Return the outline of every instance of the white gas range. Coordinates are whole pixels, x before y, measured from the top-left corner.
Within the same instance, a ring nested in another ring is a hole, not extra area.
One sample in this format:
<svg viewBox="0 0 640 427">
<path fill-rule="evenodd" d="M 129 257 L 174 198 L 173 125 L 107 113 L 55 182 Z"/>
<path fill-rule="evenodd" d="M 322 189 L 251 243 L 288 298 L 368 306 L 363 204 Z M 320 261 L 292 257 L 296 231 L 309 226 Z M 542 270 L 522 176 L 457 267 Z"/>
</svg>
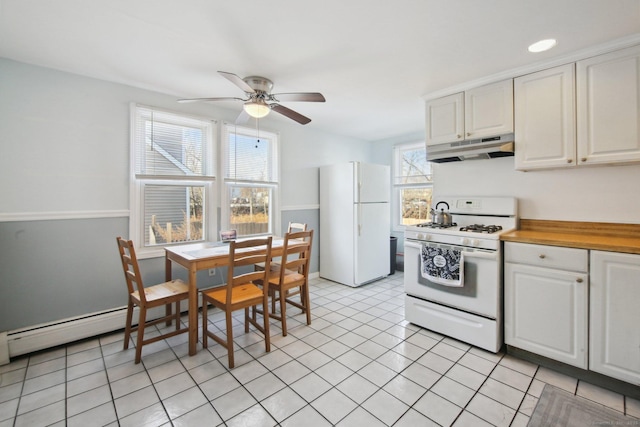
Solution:
<svg viewBox="0 0 640 427">
<path fill-rule="evenodd" d="M 405 318 L 412 323 L 493 352 L 499 351 L 503 344 L 502 333 L 503 324 L 502 313 L 503 280 L 502 271 L 502 247 L 499 236 L 518 227 L 517 199 L 509 197 L 455 197 L 439 197 L 436 204 L 447 203 L 453 224 L 447 227 L 429 223 L 406 227 L 404 244 L 405 262 L 404 282 L 406 295 L 405 306 Z M 463 277 L 463 282 L 454 287 L 436 283 L 423 274 L 422 261 L 429 247 L 443 250 L 458 251 L 463 254 L 463 261 L 460 266 Z"/>
</svg>

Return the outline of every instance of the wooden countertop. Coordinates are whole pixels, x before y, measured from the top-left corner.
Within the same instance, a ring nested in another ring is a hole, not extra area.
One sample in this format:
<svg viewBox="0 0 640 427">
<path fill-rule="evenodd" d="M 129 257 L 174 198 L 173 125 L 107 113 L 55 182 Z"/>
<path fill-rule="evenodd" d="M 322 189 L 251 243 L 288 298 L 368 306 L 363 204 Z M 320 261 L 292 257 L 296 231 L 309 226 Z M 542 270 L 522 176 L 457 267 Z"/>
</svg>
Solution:
<svg viewBox="0 0 640 427">
<path fill-rule="evenodd" d="M 505 233 L 499 237 L 503 241 L 538 244 L 618 252 L 640 254 L 640 224 L 632 224 L 560 221 L 538 220 L 520 219 L 520 230 Z"/>
</svg>

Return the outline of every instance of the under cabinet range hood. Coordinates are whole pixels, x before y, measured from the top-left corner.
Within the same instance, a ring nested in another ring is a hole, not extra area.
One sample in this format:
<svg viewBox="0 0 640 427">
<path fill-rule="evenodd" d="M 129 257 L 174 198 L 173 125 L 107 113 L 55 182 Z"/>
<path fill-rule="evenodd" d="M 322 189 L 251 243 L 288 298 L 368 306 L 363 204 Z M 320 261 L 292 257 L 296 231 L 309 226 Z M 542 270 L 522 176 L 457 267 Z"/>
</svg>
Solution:
<svg viewBox="0 0 640 427">
<path fill-rule="evenodd" d="M 468 160 L 474 160 L 514 156 L 514 134 L 510 133 L 502 135 L 472 140 L 466 140 L 449 143 L 432 145 L 427 146 L 427 160 L 436 163 L 441 163 Z"/>
</svg>

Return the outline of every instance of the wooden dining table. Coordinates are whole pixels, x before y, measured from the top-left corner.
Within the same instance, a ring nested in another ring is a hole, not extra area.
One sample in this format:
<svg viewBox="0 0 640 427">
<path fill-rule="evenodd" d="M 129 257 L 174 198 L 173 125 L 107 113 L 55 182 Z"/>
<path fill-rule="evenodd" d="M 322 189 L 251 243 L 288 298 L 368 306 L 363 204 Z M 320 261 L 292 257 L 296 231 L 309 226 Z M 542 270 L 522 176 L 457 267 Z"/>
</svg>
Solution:
<svg viewBox="0 0 640 427">
<path fill-rule="evenodd" d="M 207 270 L 212 268 L 229 266 L 229 243 L 217 242 L 202 242 L 169 247 L 165 247 L 165 276 L 167 281 L 172 280 L 172 263 L 176 263 L 188 270 L 189 298 L 188 302 L 189 356 L 197 353 L 198 331 L 198 301 L 197 272 L 201 270 Z M 284 243 L 284 239 L 280 237 L 274 237 L 272 241 L 272 248 L 271 253 L 272 257 L 282 256 Z M 261 250 L 247 250 L 247 253 L 258 253 L 266 251 L 266 247 Z"/>
</svg>

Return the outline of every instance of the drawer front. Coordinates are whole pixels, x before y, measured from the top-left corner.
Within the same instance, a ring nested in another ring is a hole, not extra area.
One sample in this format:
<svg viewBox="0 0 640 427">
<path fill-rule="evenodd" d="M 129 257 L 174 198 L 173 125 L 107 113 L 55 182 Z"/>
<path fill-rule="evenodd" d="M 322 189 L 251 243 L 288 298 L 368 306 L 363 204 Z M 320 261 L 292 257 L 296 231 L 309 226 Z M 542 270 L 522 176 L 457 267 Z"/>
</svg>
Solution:
<svg viewBox="0 0 640 427">
<path fill-rule="evenodd" d="M 505 262 L 523 264 L 570 271 L 584 272 L 588 272 L 588 250 L 582 249 L 550 246 L 510 242 L 505 242 Z"/>
</svg>

